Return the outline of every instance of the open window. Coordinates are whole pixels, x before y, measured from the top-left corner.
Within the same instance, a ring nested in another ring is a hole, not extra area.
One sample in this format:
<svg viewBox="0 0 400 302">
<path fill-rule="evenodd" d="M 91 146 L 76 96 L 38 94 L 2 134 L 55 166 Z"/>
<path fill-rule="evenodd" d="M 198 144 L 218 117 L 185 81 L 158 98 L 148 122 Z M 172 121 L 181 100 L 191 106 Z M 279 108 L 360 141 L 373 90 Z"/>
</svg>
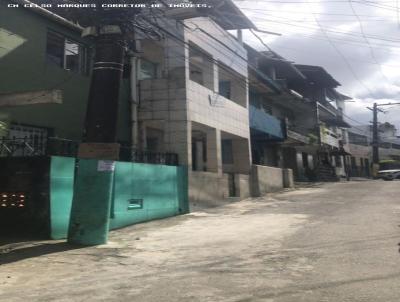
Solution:
<svg viewBox="0 0 400 302">
<path fill-rule="evenodd" d="M 52 31 L 48 31 L 47 35 L 46 54 L 46 61 L 50 64 L 54 64 L 66 70 L 77 73 L 83 74 L 87 74 L 88 69 L 87 66 L 87 49 L 83 45 L 60 34 Z"/>
</svg>

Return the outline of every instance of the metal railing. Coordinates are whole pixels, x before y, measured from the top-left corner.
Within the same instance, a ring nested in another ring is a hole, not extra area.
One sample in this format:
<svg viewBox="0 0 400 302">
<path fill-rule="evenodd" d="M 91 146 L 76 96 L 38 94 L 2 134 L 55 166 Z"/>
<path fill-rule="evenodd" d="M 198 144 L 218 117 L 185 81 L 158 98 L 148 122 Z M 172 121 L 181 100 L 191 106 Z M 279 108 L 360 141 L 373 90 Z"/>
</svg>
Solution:
<svg viewBox="0 0 400 302">
<path fill-rule="evenodd" d="M 51 137 L 47 137 L 33 136 L 35 137 L 13 138 L 0 138 L 0 157 L 15 157 L 38 156 L 54 155 L 65 156 L 70 156 L 72 157 L 77 155 L 77 152 L 79 143 L 75 141 L 70 140 Z"/>
<path fill-rule="evenodd" d="M 53 137 L 41 138 L 35 137 L 13 138 L 4 138 L 0 138 L 0 157 L 20 157 L 43 156 L 54 156 L 77 157 L 80 141 L 71 140 Z M 123 161 L 141 163 L 159 164 L 170 165 L 179 165 L 177 153 L 163 152 L 155 152 L 147 150 L 138 150 L 125 145 L 121 145 L 120 152 L 120 160 Z"/>
<path fill-rule="evenodd" d="M 125 146 L 121 146 L 120 153 L 120 160 L 123 161 L 133 162 L 140 163 L 161 164 L 166 165 L 179 165 L 178 156 L 176 153 L 165 152 L 167 153 L 161 152 L 154 152 L 146 150 L 144 151 Z"/>
</svg>

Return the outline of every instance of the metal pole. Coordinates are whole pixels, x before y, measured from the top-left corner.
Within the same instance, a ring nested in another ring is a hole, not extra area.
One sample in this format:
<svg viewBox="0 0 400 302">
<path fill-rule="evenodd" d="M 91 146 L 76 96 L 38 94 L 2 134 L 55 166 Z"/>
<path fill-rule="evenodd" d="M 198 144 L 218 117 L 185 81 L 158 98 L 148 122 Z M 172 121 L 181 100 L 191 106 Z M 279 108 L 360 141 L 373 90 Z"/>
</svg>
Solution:
<svg viewBox="0 0 400 302">
<path fill-rule="evenodd" d="M 96 45 L 96 54 L 91 83 L 89 98 L 86 115 L 84 135 L 84 142 L 105 143 L 112 143 L 116 141 L 118 112 L 118 102 L 120 86 L 123 71 L 124 49 L 122 36 L 119 32 L 115 34 L 104 34 L 99 36 Z"/>
<path fill-rule="evenodd" d="M 84 134 L 83 138 L 84 142 L 80 145 L 78 157 L 80 157 L 75 176 L 74 191 L 68 235 L 68 242 L 83 245 L 95 245 L 107 243 L 113 194 L 115 162 L 119 156 L 119 144 L 116 148 L 119 92 L 123 69 L 123 63 L 125 50 L 122 36 L 119 26 L 101 26 L 96 43 L 96 55 L 93 70 L 85 122 Z"/>
<path fill-rule="evenodd" d="M 378 126 L 378 107 L 377 103 L 374 103 L 373 108 L 373 139 L 372 144 L 373 164 L 379 164 L 379 145 Z"/>
</svg>

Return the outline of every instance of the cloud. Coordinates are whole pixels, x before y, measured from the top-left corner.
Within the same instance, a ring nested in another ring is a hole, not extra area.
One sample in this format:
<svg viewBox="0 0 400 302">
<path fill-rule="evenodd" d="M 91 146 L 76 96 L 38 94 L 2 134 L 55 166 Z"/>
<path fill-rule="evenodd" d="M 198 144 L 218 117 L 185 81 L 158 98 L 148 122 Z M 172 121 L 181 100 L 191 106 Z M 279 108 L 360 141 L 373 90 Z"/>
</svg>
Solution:
<svg viewBox="0 0 400 302">
<path fill-rule="evenodd" d="M 379 86 L 375 86 L 369 91 L 362 91 L 354 96 L 360 99 L 370 99 L 378 101 L 379 100 L 389 99 L 390 100 L 400 100 L 400 87 L 396 85 L 385 83 L 383 83 L 383 84 Z M 372 99 L 371 97 L 371 93 L 373 97 Z"/>
<path fill-rule="evenodd" d="M 373 102 L 395 102 L 400 99 L 400 46 L 399 29 L 394 4 L 387 2 L 377 3 L 367 2 L 361 3 L 351 2 L 359 20 L 354 14 L 348 2 L 308 1 L 299 1 L 295 3 L 284 3 L 277 1 L 242 1 L 235 1 L 260 29 L 281 33 L 280 37 L 260 34 L 265 42 L 273 49 L 286 58 L 297 63 L 323 66 L 334 77 L 342 84 L 340 91 L 355 98 L 355 103 L 349 103 L 347 115 L 353 115 L 355 120 L 359 119 L 363 123 L 369 123 L 371 114 L 365 106 L 371 106 Z M 380 116 L 381 121 L 390 121 L 394 123 L 400 128 L 400 116 L 398 107 L 391 108 L 388 114 Z M 251 33 L 246 33 L 245 38 L 252 46 L 258 49 L 266 49 Z"/>
</svg>

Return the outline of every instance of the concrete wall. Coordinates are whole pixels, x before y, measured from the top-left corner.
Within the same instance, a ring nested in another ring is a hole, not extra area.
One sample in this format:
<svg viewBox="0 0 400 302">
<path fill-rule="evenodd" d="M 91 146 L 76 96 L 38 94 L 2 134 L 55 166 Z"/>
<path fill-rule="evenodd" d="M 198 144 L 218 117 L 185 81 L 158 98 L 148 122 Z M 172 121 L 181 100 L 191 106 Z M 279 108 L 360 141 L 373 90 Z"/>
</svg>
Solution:
<svg viewBox="0 0 400 302">
<path fill-rule="evenodd" d="M 237 191 L 237 196 L 241 198 L 242 199 L 247 198 L 251 196 L 250 179 L 250 175 L 240 174 L 235 174 L 235 186 Z"/>
<path fill-rule="evenodd" d="M 294 181 L 293 170 L 289 169 L 283 169 L 283 187 L 286 188 L 293 188 L 294 186 Z"/>
<path fill-rule="evenodd" d="M 187 92 L 188 102 L 187 106 L 189 111 L 188 116 L 189 120 L 204 124 L 241 137 L 246 138 L 250 138 L 249 122 L 248 109 L 233 102 L 217 94 L 205 87 L 195 82 L 189 80 Z"/>
<path fill-rule="evenodd" d="M 225 198 L 229 197 L 228 176 L 225 174 L 220 174 L 209 172 L 189 171 L 189 199 L 191 202 L 204 201 L 210 201 L 221 200 Z"/>
<path fill-rule="evenodd" d="M 251 188 L 252 196 L 261 196 L 267 193 L 274 192 L 281 190 L 284 188 L 283 174 L 283 170 L 279 168 L 264 166 L 252 165 L 251 182 Z"/>
</svg>

